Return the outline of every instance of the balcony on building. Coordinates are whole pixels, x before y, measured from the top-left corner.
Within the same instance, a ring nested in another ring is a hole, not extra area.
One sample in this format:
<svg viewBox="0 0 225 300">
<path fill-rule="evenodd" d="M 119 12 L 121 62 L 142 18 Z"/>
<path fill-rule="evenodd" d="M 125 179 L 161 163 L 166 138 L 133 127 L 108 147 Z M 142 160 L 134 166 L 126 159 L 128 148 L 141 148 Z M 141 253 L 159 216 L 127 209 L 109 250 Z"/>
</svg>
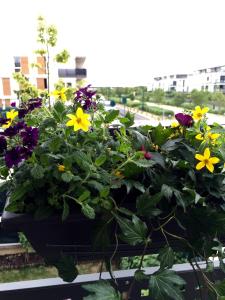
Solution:
<svg viewBox="0 0 225 300">
<path fill-rule="evenodd" d="M 87 69 L 83 68 L 76 68 L 74 69 L 58 69 L 58 77 L 61 78 L 70 78 L 83 79 L 87 77 Z"/>
</svg>

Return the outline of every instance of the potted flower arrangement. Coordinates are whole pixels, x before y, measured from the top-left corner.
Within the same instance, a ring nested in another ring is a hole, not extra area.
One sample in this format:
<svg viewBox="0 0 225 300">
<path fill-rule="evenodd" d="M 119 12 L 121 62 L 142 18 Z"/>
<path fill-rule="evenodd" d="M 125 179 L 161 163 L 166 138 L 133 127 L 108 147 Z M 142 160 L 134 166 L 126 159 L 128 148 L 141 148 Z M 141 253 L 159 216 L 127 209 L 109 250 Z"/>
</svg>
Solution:
<svg viewBox="0 0 225 300">
<path fill-rule="evenodd" d="M 148 125 L 138 128 L 133 127 L 134 118 L 129 112 L 122 118 L 117 110 L 105 111 L 96 93 L 88 86 L 76 91 L 74 97 L 65 102 L 60 97 L 51 108 L 40 98 L 27 100 L 18 110 L 13 109 L 0 119 L 3 130 L 0 136 L 1 166 L 0 170 L 1 178 L 5 180 L 1 187 L 8 190 L 8 201 L 2 219 L 2 226 L 7 229 L 23 231 L 35 249 L 60 269 L 58 274 L 68 281 L 72 281 L 77 275 L 75 264 L 77 259 L 103 258 L 110 262 L 115 255 L 141 255 L 140 264 L 133 280 L 148 280 L 151 293 L 155 299 L 182 299 L 182 289 L 185 283 L 177 274 L 170 270 L 174 262 L 174 254 L 177 249 L 183 252 L 194 268 L 198 267 L 198 260 L 203 259 L 209 262 L 211 257 L 215 256 L 219 257 L 221 267 L 225 270 L 223 260 L 224 255 L 223 244 L 225 225 L 225 170 L 224 166 L 225 154 L 224 138 L 225 134 L 223 127 L 218 124 L 208 125 L 206 115 L 208 108 L 197 107 L 194 111 L 176 114 L 177 122 L 173 122 L 170 127 Z M 159 252 L 160 267 L 158 271 L 147 278 L 141 265 L 145 254 Z M 213 295 L 223 296 L 223 282 L 214 282 L 204 273 L 205 285 Z M 118 290 L 114 291 L 111 286 L 104 284 L 104 290 L 114 295 L 114 299 L 123 299 Z"/>
</svg>

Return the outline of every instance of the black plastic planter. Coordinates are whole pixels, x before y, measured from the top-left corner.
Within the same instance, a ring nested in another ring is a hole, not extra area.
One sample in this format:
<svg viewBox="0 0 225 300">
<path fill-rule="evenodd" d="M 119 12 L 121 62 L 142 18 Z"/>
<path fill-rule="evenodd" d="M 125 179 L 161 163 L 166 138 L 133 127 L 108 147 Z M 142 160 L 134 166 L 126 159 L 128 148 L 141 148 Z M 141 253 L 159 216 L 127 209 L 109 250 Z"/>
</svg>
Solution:
<svg viewBox="0 0 225 300">
<path fill-rule="evenodd" d="M 24 233 L 37 253 L 44 257 L 49 258 L 56 257 L 62 253 L 74 255 L 77 260 L 90 260 L 101 259 L 105 257 L 111 257 L 117 248 L 115 255 L 118 257 L 140 255 L 143 253 L 144 245 L 131 246 L 120 241 L 116 243 L 114 238 L 115 227 L 109 231 L 109 236 L 111 239 L 111 245 L 103 249 L 96 249 L 93 245 L 93 238 L 96 226 L 100 224 L 98 219 L 91 220 L 87 218 L 82 214 L 71 214 L 63 223 L 60 216 L 53 216 L 47 219 L 41 220 L 34 220 L 32 216 L 21 214 L 17 214 L 4 211 L 2 218 L 2 226 L 4 230 L 11 231 L 20 231 Z M 152 241 L 146 250 L 146 254 L 157 253 L 166 244 L 164 236 L 159 232 L 155 232 L 152 236 Z M 176 248 L 179 247 L 179 240 L 168 237 L 171 246 Z M 175 228 L 176 231 L 179 228 Z"/>
</svg>

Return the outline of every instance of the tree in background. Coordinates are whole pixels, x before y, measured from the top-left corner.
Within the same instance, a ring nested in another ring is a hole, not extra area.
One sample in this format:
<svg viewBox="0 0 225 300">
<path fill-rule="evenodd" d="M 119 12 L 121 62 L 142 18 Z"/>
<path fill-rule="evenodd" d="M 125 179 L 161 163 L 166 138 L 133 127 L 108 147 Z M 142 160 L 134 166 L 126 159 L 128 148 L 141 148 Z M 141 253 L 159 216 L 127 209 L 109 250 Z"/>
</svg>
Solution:
<svg viewBox="0 0 225 300">
<path fill-rule="evenodd" d="M 152 94 L 152 97 L 155 102 L 161 103 L 163 101 L 165 94 L 165 93 L 162 89 L 158 88 L 160 89 L 155 89 Z"/>
<path fill-rule="evenodd" d="M 185 102 L 186 98 L 186 94 L 181 92 L 177 92 L 176 94 L 175 92 L 174 99 L 174 104 L 177 106 L 179 106 Z"/>
<path fill-rule="evenodd" d="M 193 91 L 192 89 L 191 95 L 191 99 L 194 105 L 198 106 L 199 105 L 201 106 L 205 104 L 209 101 L 210 93 L 207 91 L 199 91 L 195 89 Z"/>
<path fill-rule="evenodd" d="M 210 101 L 212 102 L 213 108 L 214 110 L 216 107 L 217 106 L 220 111 L 221 107 L 224 107 L 225 105 L 225 95 L 221 92 L 217 91 L 219 92 L 215 92 L 211 94 Z"/>
</svg>

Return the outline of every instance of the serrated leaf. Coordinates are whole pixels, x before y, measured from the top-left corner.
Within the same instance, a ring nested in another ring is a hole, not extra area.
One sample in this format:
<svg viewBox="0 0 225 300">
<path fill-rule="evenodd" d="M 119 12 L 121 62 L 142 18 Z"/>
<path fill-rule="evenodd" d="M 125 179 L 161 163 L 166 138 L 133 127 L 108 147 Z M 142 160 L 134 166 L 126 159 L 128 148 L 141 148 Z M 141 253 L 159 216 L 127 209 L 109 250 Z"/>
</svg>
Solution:
<svg viewBox="0 0 225 300">
<path fill-rule="evenodd" d="M 168 246 L 166 246 L 166 247 L 160 250 L 158 258 L 160 262 L 160 269 L 172 268 L 171 267 L 173 266 L 174 262 L 174 253 L 172 248 Z"/>
<path fill-rule="evenodd" d="M 122 300 L 122 298 L 121 294 L 117 291 L 106 281 L 100 280 L 102 281 L 100 281 L 96 283 L 83 285 L 82 288 L 91 293 L 93 294 L 83 298 L 83 300 Z"/>
<path fill-rule="evenodd" d="M 73 174 L 69 171 L 62 173 L 61 177 L 63 181 L 69 183 L 73 178 Z"/>
<path fill-rule="evenodd" d="M 106 160 L 106 158 L 107 158 L 105 154 L 101 154 L 100 156 L 96 158 L 95 163 L 95 165 L 99 167 L 99 166 L 103 165 Z"/>
<path fill-rule="evenodd" d="M 177 300 L 182 300 L 184 299 L 180 288 L 184 285 L 185 285 L 185 281 L 173 271 L 169 270 L 162 270 L 164 271 L 157 272 L 150 276 L 149 284 L 150 292 L 154 299 L 161 300 L 166 300 L 170 299 Z"/>
<path fill-rule="evenodd" d="M 147 230 L 147 225 L 136 216 L 134 214 L 132 217 L 132 221 L 126 218 L 121 217 L 117 215 L 114 215 L 119 225 L 122 232 L 122 234 L 121 239 L 128 243 L 128 244 L 133 245 L 142 244 L 146 242 L 148 228 Z"/>
<path fill-rule="evenodd" d="M 95 217 L 95 212 L 93 208 L 89 205 L 86 203 L 84 204 L 83 204 L 81 209 L 84 215 L 90 219 L 94 219 Z"/>
<path fill-rule="evenodd" d="M 145 217 L 151 216 L 153 211 L 154 211 L 155 206 L 158 204 L 162 197 L 162 196 L 161 192 L 158 193 L 154 195 L 151 195 L 147 192 L 137 198 L 137 212 L 142 216 L 147 216 Z"/>
<path fill-rule="evenodd" d="M 109 110 L 107 113 L 106 117 L 105 115 L 105 121 L 106 123 L 110 123 L 115 120 L 118 116 L 119 114 L 119 110 Z"/>
<path fill-rule="evenodd" d="M 36 163 L 32 169 L 31 168 L 31 173 L 32 177 L 36 179 L 40 179 L 44 177 L 44 170 L 42 166 L 37 164 Z"/>
<path fill-rule="evenodd" d="M 156 163 L 155 161 L 151 160 L 143 159 L 139 159 L 141 160 L 133 161 L 138 167 L 147 168 L 154 166 Z"/>
</svg>

